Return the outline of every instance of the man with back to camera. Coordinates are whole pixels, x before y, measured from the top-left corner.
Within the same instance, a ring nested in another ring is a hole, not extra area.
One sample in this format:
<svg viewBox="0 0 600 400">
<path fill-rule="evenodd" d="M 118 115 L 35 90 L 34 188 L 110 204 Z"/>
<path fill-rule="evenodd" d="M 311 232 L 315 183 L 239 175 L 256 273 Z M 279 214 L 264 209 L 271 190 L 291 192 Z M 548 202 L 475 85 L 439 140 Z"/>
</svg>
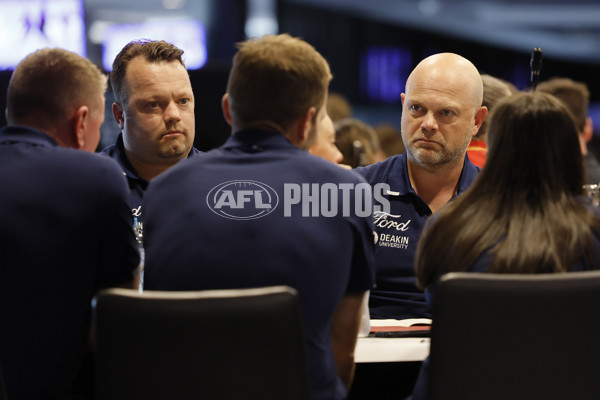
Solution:
<svg viewBox="0 0 600 400">
<path fill-rule="evenodd" d="M 402 104 L 401 132 L 406 152 L 373 165 L 355 169 L 372 184 L 387 183 L 390 187 L 386 196 L 391 205 L 390 212 L 376 211 L 374 217 L 376 240 L 376 283 L 369 300 L 371 318 L 387 319 L 430 318 L 424 293 L 417 289 L 413 263 L 418 239 L 428 217 L 449 201 L 466 190 L 475 179 L 479 171 L 467 158 L 466 149 L 487 115 L 487 110 L 482 104 L 483 89 L 481 76 L 473 64 L 461 56 L 450 53 L 439 53 L 420 61 L 407 80 L 405 91 L 401 96 Z"/>
<path fill-rule="evenodd" d="M 234 58 L 222 104 L 225 118 L 232 127 L 232 135 L 223 146 L 180 164 L 159 177 L 152 183 L 144 200 L 146 215 L 146 288 L 153 290 L 193 290 L 288 285 L 298 290 L 304 328 L 311 399 L 343 399 L 352 380 L 355 347 L 359 325 L 362 299 L 372 284 L 373 252 L 371 208 L 362 217 L 355 213 L 355 195 L 365 199 L 372 198 L 370 187 L 360 176 L 304 151 L 306 139 L 331 124 L 325 105 L 331 74 L 326 61 L 310 44 L 282 33 L 243 42 Z M 327 217 L 320 216 L 321 207 L 304 207 L 300 190 L 313 190 L 325 183 L 335 186 L 346 183 L 349 214 L 342 214 L 342 194 L 331 204 L 340 211 Z"/>
<path fill-rule="evenodd" d="M 112 109 L 115 120 L 122 131 L 115 144 L 106 148 L 102 151 L 117 161 L 121 166 L 130 188 L 130 206 L 132 214 L 139 223 L 143 223 L 142 199 L 150 181 L 182 159 L 200 152 L 193 147 L 195 132 L 194 97 L 189 76 L 182 58 L 183 51 L 175 46 L 164 41 L 139 40 L 128 43 L 115 58 L 110 79 L 115 98 Z"/>
<path fill-rule="evenodd" d="M 72 398 L 75 378 L 79 371 L 88 345 L 92 296 L 101 288 L 120 286 L 134 287 L 134 278 L 139 259 L 127 200 L 128 192 L 117 164 L 109 159 L 92 154 L 100 140 L 100 127 L 104 119 L 104 93 L 106 89 L 106 77 L 89 60 L 62 49 L 42 49 L 29 55 L 21 61 L 12 74 L 7 93 L 7 126 L 0 129 L 0 166 L 6 172 L 0 175 L 0 252 L 0 363 L 9 399 L 45 399 Z"/>
</svg>

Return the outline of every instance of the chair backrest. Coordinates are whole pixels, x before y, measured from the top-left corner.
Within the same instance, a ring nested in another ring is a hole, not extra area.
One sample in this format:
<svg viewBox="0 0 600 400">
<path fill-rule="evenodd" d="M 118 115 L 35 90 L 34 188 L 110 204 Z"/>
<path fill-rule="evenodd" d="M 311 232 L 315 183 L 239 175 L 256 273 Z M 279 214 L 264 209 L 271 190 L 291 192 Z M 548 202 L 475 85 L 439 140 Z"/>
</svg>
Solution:
<svg viewBox="0 0 600 400">
<path fill-rule="evenodd" d="M 137 291 L 124 289 L 112 289 L 101 291 L 93 301 L 93 311 L 96 351 L 96 383 L 98 400 L 173 399 L 308 399 L 308 382 L 302 326 L 296 290 L 285 286 L 265 288 L 184 292 Z"/>
<path fill-rule="evenodd" d="M 430 360 L 429 389 L 430 399 L 512 399 L 600 399 L 600 380 L 597 375 L 600 370 L 600 270 L 559 274 L 511 275 L 476 273 L 452 273 L 442 277 L 435 290 Z"/>
</svg>

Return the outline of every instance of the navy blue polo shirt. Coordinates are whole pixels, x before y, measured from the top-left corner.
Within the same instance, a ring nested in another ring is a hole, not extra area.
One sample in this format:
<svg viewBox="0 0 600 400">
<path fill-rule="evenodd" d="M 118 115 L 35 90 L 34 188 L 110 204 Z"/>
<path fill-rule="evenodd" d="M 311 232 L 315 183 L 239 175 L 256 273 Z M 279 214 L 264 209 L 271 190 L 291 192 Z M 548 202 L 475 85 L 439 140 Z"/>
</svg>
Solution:
<svg viewBox="0 0 600 400">
<path fill-rule="evenodd" d="M 406 152 L 373 165 L 354 169 L 359 173 L 371 184 L 384 183 L 389 184 L 389 192 L 383 196 L 390 202 L 390 212 L 374 212 L 374 224 L 376 240 L 375 252 L 376 262 L 376 287 L 371 291 L 369 303 L 371 318 L 382 319 L 431 318 L 430 311 L 426 303 L 424 293 L 417 288 L 414 267 L 414 261 L 418 240 L 427 219 L 432 213 L 428 205 L 416 194 L 410 182 L 407 165 L 407 157 Z M 473 182 L 481 169 L 473 165 L 465 155 L 465 161 L 459 181 L 457 195 L 461 195 Z"/>
<path fill-rule="evenodd" d="M 98 289 L 122 285 L 131 281 L 140 259 L 131 226 L 129 209 L 126 202 L 127 189 L 118 166 L 113 160 L 86 152 L 60 147 L 55 140 L 40 131 L 22 126 L 9 126 L 0 129 L 0 215 L 0 362 L 9 399 L 51 399 L 71 394 L 71 387 L 88 345 L 92 297 Z"/>
<path fill-rule="evenodd" d="M 144 217 L 142 211 L 142 201 L 144 194 L 148 187 L 149 183 L 146 179 L 139 177 L 137 173 L 129 161 L 126 156 L 122 135 L 122 133 L 120 133 L 115 144 L 107 147 L 102 150 L 101 153 L 109 156 L 115 160 L 121 167 L 130 189 L 129 204 L 132 216 L 136 218 L 139 222 L 143 222 Z M 188 156 L 190 157 L 201 152 L 195 148 L 193 146 Z"/>
<path fill-rule="evenodd" d="M 294 146 L 281 134 L 254 129 L 235 133 L 222 147 L 183 161 L 153 180 L 143 201 L 146 217 L 145 240 L 146 259 L 145 272 L 145 288 L 153 290 L 198 290 L 257 287 L 275 285 L 288 285 L 298 290 L 305 332 L 311 399 L 343 399 L 347 392 L 338 376 L 331 346 L 331 317 L 345 293 L 360 293 L 372 288 L 374 263 L 371 208 L 362 216 L 355 215 L 356 197 L 358 183 L 367 189 L 361 199 L 372 196 L 370 186 L 359 175 L 341 168 Z M 320 192 L 326 192 L 330 199 L 337 195 L 336 200 L 321 201 Z M 339 184 L 345 184 L 346 196 L 336 189 Z M 344 202 L 349 212 L 344 216 Z"/>
</svg>

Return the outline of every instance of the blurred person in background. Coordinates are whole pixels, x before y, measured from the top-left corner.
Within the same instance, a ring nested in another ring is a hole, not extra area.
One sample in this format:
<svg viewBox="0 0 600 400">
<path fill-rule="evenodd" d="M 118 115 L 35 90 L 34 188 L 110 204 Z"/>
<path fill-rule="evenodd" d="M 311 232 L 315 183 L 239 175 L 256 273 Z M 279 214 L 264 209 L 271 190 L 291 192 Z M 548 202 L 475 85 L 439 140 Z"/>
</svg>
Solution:
<svg viewBox="0 0 600 400">
<path fill-rule="evenodd" d="M 487 74 L 481 74 L 484 89 L 483 96 L 483 105 L 490 111 L 498 100 L 502 98 L 510 95 L 516 92 L 506 82 L 502 80 Z M 487 152 L 487 137 L 488 123 L 484 120 L 478 132 L 472 140 L 467 150 L 467 153 L 470 161 L 475 165 L 483 168 L 485 164 Z"/>
<path fill-rule="evenodd" d="M 331 119 L 334 123 L 339 120 L 352 117 L 353 109 L 350 103 L 346 97 L 339 93 L 332 92 L 334 93 L 329 93 L 326 105 L 327 112 Z"/>
<path fill-rule="evenodd" d="M 564 103 L 573 116 L 578 130 L 578 134 L 581 152 L 584 157 L 584 161 L 586 176 L 585 183 L 592 184 L 596 184 L 600 183 L 600 164 L 592 152 L 588 152 L 588 144 L 593 136 L 593 125 L 592 120 L 588 115 L 588 109 L 590 93 L 588 88 L 585 83 L 566 78 L 556 77 L 539 83 L 536 90 L 552 94 Z"/>
<path fill-rule="evenodd" d="M 336 144 L 337 140 L 336 136 L 336 132 L 331 118 L 328 115 L 319 126 L 314 126 L 312 127 L 307 139 L 303 145 L 303 148 L 306 148 L 310 154 L 320 157 L 332 163 L 337 164 L 341 162 L 343 158 L 343 156 Z"/>
<path fill-rule="evenodd" d="M 373 128 L 360 120 L 352 118 L 339 120 L 334 124 L 336 135 L 336 143 L 343 156 L 341 163 L 349 166 L 353 168 L 369 165 L 382 160 L 377 136 Z"/>
<path fill-rule="evenodd" d="M 377 135 L 383 157 L 386 159 L 394 155 L 401 154 L 405 151 L 404 143 L 402 141 L 401 131 L 395 125 L 388 123 L 384 123 L 375 126 L 375 131 Z"/>
</svg>

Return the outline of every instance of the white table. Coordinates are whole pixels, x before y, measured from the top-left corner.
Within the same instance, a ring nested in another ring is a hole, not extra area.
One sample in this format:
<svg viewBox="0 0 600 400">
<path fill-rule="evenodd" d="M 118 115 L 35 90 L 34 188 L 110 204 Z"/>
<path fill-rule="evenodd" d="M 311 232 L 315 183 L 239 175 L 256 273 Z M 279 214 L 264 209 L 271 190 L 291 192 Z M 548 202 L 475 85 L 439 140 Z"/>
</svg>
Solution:
<svg viewBox="0 0 600 400">
<path fill-rule="evenodd" d="M 366 337 L 358 339 L 355 351 L 355 363 L 403 362 L 422 361 L 429 355 L 430 342 L 430 338 L 387 338 Z"/>
</svg>

